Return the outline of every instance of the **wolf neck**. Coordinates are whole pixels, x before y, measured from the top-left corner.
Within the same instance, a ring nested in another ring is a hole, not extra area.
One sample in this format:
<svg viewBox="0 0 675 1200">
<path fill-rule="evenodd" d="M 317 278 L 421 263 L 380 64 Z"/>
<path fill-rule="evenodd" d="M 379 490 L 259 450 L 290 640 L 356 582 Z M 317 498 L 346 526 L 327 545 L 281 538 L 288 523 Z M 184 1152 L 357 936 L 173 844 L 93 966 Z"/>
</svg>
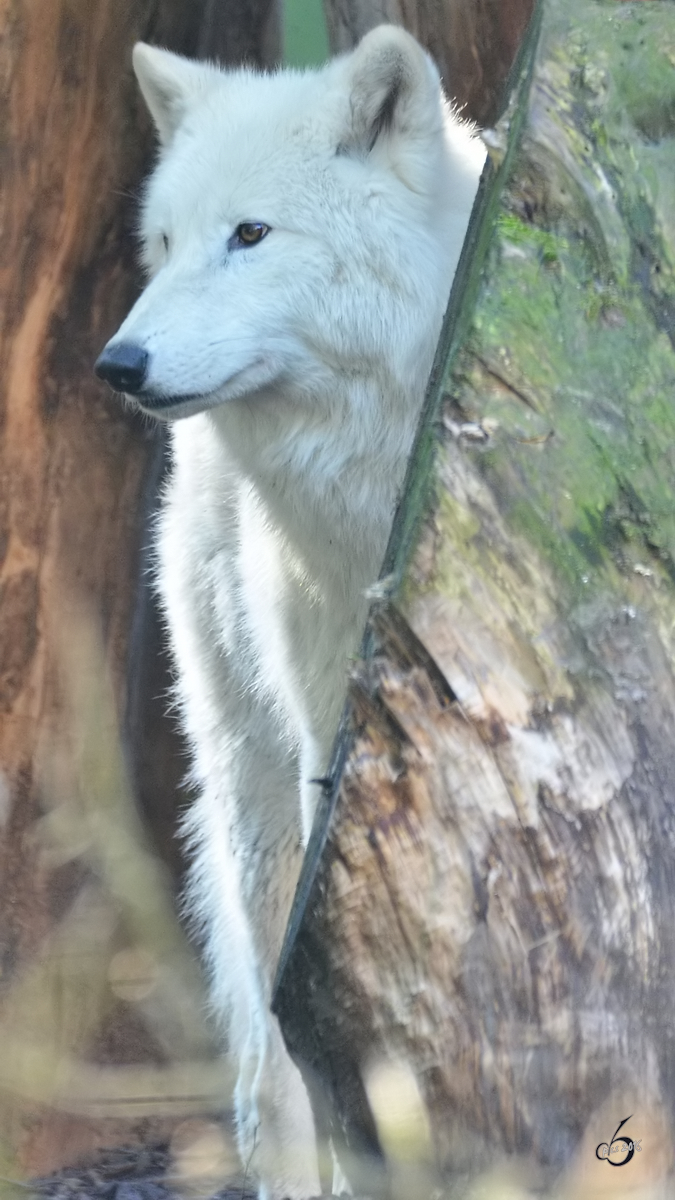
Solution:
<svg viewBox="0 0 675 1200">
<path fill-rule="evenodd" d="M 375 580 L 381 563 L 414 432 L 420 398 L 403 394 L 403 389 L 390 383 L 385 397 L 374 380 L 364 380 L 310 405 L 306 396 L 272 392 L 225 405 L 212 412 L 214 423 L 228 455 L 255 487 L 273 523 L 317 576 L 341 578 L 363 576 L 364 587 Z"/>
</svg>

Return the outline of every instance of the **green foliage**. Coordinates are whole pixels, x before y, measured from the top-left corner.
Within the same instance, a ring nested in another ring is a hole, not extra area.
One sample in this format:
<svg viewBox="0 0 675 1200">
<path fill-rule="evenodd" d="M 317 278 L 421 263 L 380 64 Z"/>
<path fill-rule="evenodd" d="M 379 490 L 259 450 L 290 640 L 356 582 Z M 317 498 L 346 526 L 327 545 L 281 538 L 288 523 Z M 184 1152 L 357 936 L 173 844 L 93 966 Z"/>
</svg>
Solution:
<svg viewBox="0 0 675 1200">
<path fill-rule="evenodd" d="M 321 65 L 328 57 L 329 51 L 326 26 L 322 0 L 283 0 L 283 26 L 284 62 L 287 66 L 300 68 Z"/>
</svg>

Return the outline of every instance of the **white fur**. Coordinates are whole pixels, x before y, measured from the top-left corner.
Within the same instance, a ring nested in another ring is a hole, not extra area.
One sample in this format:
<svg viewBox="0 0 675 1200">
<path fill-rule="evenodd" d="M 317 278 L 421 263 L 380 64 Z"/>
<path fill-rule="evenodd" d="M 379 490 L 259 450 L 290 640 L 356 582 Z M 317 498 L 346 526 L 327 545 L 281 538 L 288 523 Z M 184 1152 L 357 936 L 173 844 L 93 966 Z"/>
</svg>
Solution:
<svg viewBox="0 0 675 1200">
<path fill-rule="evenodd" d="M 187 823 L 194 859 L 189 895 L 205 929 L 214 1005 L 240 1066 L 235 1105 L 241 1154 L 266 1199 L 305 1198 L 319 1191 L 312 1113 L 300 1074 L 288 1055 L 268 1004 L 276 961 L 318 795 L 315 779 L 325 773 L 343 699 L 348 662 L 358 646 L 367 611 L 366 590 L 378 573 L 484 155 L 471 130 L 449 111 L 433 64 L 408 34 L 387 25 L 372 31 L 355 51 L 317 71 L 260 75 L 247 70 L 227 73 L 141 45 L 135 49 L 135 69 L 163 144 L 145 199 L 142 233 L 150 282 L 114 340 L 138 344 L 150 353 L 149 396 L 136 397 L 142 408 L 173 421 L 173 464 L 159 527 L 157 577 L 177 670 L 177 691 L 199 791 Z M 268 224 L 271 232 L 255 247 L 227 249 L 233 230 L 244 221 Z M 176 401 L 157 414 L 152 396 Z"/>
</svg>

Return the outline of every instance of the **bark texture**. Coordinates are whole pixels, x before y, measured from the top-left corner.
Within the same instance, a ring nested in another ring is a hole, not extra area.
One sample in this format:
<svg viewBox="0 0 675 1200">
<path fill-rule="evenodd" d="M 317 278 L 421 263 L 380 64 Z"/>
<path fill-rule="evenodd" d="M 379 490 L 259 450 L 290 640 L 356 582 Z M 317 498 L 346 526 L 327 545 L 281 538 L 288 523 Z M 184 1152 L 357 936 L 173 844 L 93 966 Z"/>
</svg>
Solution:
<svg viewBox="0 0 675 1200">
<path fill-rule="evenodd" d="M 186 990 L 189 1020 L 164 997 L 159 1040 L 148 1008 L 142 1012 L 127 984 L 160 927 L 167 979 L 184 950 L 171 927 L 165 881 L 145 851 L 124 779 L 116 730 L 120 721 L 145 744 L 137 775 L 162 828 L 172 810 L 179 767 L 155 769 L 171 737 L 157 714 L 166 677 L 160 669 L 127 700 L 127 673 L 152 652 L 153 617 L 138 613 L 140 554 L 162 462 L 157 431 L 134 417 L 92 377 L 92 362 L 135 298 L 139 278 L 133 262 L 136 195 L 153 139 L 130 67 L 131 46 L 139 37 L 184 53 L 229 54 L 230 44 L 206 1 L 54 0 L 46 5 L 14 0 L 1 5 L 0 98 L 3 114 L 0 280 L 0 613 L 0 1168 L 0 1177 L 50 1169 L 106 1141 L 153 1135 L 152 1113 L 172 1110 L 140 1103 L 157 1085 L 142 1073 L 188 1058 L 185 1077 L 162 1082 L 159 1092 L 196 1095 L 203 1084 L 189 1078 L 189 1058 L 213 1054 L 199 1018 L 198 986 L 185 963 L 173 973 L 173 986 Z M 246 27 L 250 55 L 259 61 L 272 52 L 273 5 L 238 14 L 243 21 L 265 10 L 264 50 L 260 28 Z M 233 17 L 229 30 L 239 56 L 243 28 Z M 104 1069 L 122 1065 L 142 1071 L 125 1079 Z M 112 681 L 114 704 L 101 684 L 105 673 Z M 123 875 L 136 862 L 136 883 Z M 127 966 L 115 955 L 131 951 Z"/>
<path fill-rule="evenodd" d="M 506 78 L 533 7 L 534 0 L 324 0 L 331 48 L 334 53 L 349 50 L 371 28 L 386 21 L 402 25 L 417 37 L 433 56 L 441 72 L 447 93 L 470 117 L 481 125 L 490 125 L 496 118 Z"/>
<path fill-rule="evenodd" d="M 206 0 L 199 41 L 199 56 L 213 58 L 227 66 L 238 66 L 244 63 L 261 68 L 268 68 L 279 60 L 281 36 L 280 5 L 274 0 Z"/>
<path fill-rule="evenodd" d="M 317 822 L 292 916 L 276 1002 L 286 1036 L 354 1154 L 379 1151 L 367 1100 L 368 1072 L 377 1058 L 410 1064 L 424 1101 L 441 1179 L 456 1186 L 505 1158 L 522 1157 L 536 1184 L 573 1196 L 672 1194 L 675 1063 L 673 996 L 675 988 L 675 486 L 675 13 L 669 3 L 614 4 L 543 0 L 541 37 L 531 31 L 532 71 L 525 62 L 519 90 L 490 140 L 493 161 L 453 294 L 425 420 L 385 566 L 382 589 L 351 684 L 348 732 L 336 751 L 336 783 Z M 626 1136 L 651 1140 L 618 1172 L 594 1151 L 632 1113 Z"/>
</svg>

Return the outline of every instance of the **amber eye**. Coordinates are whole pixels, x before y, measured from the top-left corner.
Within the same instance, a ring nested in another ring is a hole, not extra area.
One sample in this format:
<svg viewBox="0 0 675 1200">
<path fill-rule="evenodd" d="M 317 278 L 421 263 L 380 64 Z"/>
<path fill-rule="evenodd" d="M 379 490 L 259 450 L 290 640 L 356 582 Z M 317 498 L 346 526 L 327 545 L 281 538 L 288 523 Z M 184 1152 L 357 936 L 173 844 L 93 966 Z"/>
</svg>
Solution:
<svg viewBox="0 0 675 1200">
<path fill-rule="evenodd" d="M 266 236 L 269 231 L 269 226 L 260 222 L 244 222 L 237 226 L 231 240 L 231 245 L 233 248 L 237 246 L 252 246 L 258 243 Z"/>
</svg>

